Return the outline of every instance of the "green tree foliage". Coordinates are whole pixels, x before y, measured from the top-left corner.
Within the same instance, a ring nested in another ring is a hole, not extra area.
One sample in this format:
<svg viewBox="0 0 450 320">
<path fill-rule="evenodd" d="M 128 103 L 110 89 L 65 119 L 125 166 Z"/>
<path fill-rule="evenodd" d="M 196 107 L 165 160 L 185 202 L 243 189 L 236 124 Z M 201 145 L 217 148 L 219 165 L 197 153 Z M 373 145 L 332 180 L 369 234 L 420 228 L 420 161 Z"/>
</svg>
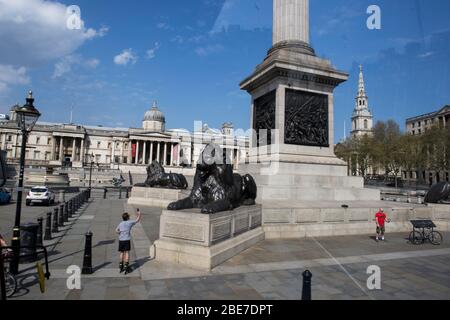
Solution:
<svg viewBox="0 0 450 320">
<path fill-rule="evenodd" d="M 385 122 L 378 121 L 373 128 L 373 135 L 367 135 L 360 137 L 352 137 L 343 142 L 339 143 L 336 147 L 336 156 L 351 164 L 351 168 L 352 172 L 365 177 L 368 173 L 368 168 L 383 168 L 385 173 L 386 179 L 390 176 L 397 178 L 401 171 L 416 171 L 419 179 L 423 179 L 419 173 L 424 170 L 445 171 L 450 169 L 450 126 L 444 127 L 437 125 L 428 130 L 422 135 L 410 135 L 401 133 L 399 125 L 393 120 L 389 120 Z"/>
</svg>

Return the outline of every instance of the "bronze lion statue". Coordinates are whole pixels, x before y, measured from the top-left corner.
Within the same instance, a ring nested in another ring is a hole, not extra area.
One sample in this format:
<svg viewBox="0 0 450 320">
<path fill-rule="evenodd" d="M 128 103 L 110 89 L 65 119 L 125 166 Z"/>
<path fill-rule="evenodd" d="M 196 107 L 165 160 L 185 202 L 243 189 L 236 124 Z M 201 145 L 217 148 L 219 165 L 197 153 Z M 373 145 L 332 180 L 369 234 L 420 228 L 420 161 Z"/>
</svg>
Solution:
<svg viewBox="0 0 450 320">
<path fill-rule="evenodd" d="M 436 204 L 446 200 L 450 197 L 450 183 L 446 182 L 441 182 L 432 186 L 426 195 L 425 200 L 424 198 L 425 203 L 432 203 Z"/>
<path fill-rule="evenodd" d="M 157 161 L 153 161 L 147 168 L 147 178 L 144 184 L 137 184 L 134 186 L 141 187 L 163 188 L 170 189 L 185 189 L 189 186 L 186 179 L 183 174 L 170 173 L 166 173 L 162 165 Z"/>
<path fill-rule="evenodd" d="M 228 160 L 226 153 L 216 144 L 208 144 L 203 150 L 198 161 L 192 190 L 189 197 L 169 204 L 168 210 L 179 210 L 195 208 L 200 208 L 202 213 L 207 214 L 211 214 L 223 211 L 231 210 L 242 205 L 254 205 L 257 193 L 257 188 L 253 177 L 247 174 L 243 176 L 233 173 L 232 166 Z"/>
</svg>

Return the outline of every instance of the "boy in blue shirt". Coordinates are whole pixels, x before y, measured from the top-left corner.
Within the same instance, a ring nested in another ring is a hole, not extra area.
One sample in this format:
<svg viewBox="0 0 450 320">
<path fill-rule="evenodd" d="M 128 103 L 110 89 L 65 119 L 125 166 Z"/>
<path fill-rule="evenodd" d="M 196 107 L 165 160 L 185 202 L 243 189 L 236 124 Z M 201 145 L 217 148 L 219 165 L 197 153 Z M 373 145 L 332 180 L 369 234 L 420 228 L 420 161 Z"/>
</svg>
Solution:
<svg viewBox="0 0 450 320">
<path fill-rule="evenodd" d="M 120 261 L 119 268 L 121 273 L 125 271 L 125 274 L 129 273 L 132 271 L 129 265 L 129 252 L 131 248 L 131 230 L 134 225 L 140 222 L 141 218 L 141 214 L 139 209 L 137 209 L 136 219 L 131 221 L 128 213 L 123 213 L 122 216 L 123 221 L 117 227 L 116 231 L 119 235 L 119 247 L 118 251 L 120 252 Z"/>
</svg>

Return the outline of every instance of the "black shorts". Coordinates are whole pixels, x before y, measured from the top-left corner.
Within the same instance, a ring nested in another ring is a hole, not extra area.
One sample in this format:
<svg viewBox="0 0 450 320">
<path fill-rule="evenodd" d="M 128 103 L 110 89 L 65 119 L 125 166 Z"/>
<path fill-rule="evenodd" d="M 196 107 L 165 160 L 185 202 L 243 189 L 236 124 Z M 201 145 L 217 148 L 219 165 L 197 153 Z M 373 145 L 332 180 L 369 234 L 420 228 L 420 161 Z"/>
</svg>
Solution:
<svg viewBox="0 0 450 320">
<path fill-rule="evenodd" d="M 119 241 L 119 246 L 118 250 L 119 252 L 123 252 L 130 251 L 131 249 L 131 241 L 129 240 L 125 241 Z"/>
</svg>

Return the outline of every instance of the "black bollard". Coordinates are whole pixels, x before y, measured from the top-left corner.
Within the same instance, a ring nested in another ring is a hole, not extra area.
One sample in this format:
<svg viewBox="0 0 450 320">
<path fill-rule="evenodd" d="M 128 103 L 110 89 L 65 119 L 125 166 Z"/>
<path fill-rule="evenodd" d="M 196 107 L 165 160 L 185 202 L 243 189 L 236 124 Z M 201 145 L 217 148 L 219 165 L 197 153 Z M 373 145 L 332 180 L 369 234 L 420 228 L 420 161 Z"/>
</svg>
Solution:
<svg viewBox="0 0 450 320">
<path fill-rule="evenodd" d="M 123 188 L 119 187 L 119 199 L 123 198 L 122 197 L 122 189 Z"/>
<path fill-rule="evenodd" d="M 129 189 L 127 186 L 126 191 L 126 197 L 128 200 L 129 196 Z"/>
<path fill-rule="evenodd" d="M 310 271 L 308 270 L 307 270 L 302 273 L 303 278 L 302 299 L 303 300 L 311 301 L 311 281 L 312 275 Z"/>
<path fill-rule="evenodd" d="M 103 199 L 106 199 L 107 188 L 105 186 L 104 190 Z"/>
<path fill-rule="evenodd" d="M 69 220 L 69 214 L 68 209 L 69 207 L 66 202 L 66 205 L 64 207 L 64 222 L 68 222 Z"/>
<path fill-rule="evenodd" d="M 43 218 L 41 217 L 37 219 L 38 225 L 39 226 L 38 228 L 37 239 L 36 244 L 39 245 L 43 245 Z"/>
<path fill-rule="evenodd" d="M 93 273 L 92 262 L 92 232 L 89 231 L 85 236 L 85 248 L 84 252 L 83 263 L 82 274 L 91 274 Z"/>
<path fill-rule="evenodd" d="M 64 204 L 62 205 L 60 205 L 58 217 L 58 226 L 60 227 L 64 226 Z"/>
<path fill-rule="evenodd" d="M 58 207 L 54 209 L 53 218 L 52 234 L 53 233 L 57 233 L 59 232 L 58 223 L 59 218 L 58 220 L 59 211 Z"/>
<path fill-rule="evenodd" d="M 46 224 L 45 229 L 44 240 L 52 240 L 51 229 L 51 219 L 52 213 L 50 212 L 48 212 L 46 218 Z"/>
<path fill-rule="evenodd" d="M 69 205 L 68 210 L 69 214 L 69 218 L 73 218 L 72 217 L 74 213 L 73 206 L 71 205 L 71 201 L 69 201 Z"/>
</svg>

